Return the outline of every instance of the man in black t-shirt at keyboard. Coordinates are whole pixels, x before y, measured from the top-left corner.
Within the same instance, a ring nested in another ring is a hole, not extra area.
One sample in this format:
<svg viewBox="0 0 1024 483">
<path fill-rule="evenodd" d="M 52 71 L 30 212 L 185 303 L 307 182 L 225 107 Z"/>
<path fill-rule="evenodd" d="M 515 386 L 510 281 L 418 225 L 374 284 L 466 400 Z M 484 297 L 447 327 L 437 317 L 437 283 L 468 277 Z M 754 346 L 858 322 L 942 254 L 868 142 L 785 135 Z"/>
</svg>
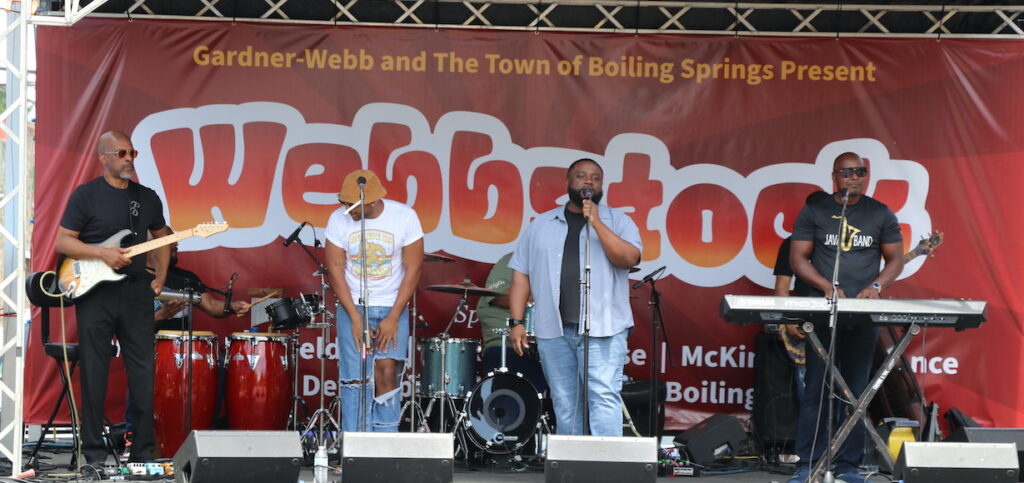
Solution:
<svg viewBox="0 0 1024 483">
<path fill-rule="evenodd" d="M 146 256 L 126 257 L 127 247 L 147 241 L 147 234 L 155 238 L 168 235 L 171 231 L 164 221 L 162 203 L 154 191 L 132 181 L 137 152 L 126 134 L 112 130 L 98 139 L 97 159 L 103 167 L 103 175 L 77 187 L 71 195 L 60 223 L 55 246 L 58 252 L 74 259 L 98 259 L 117 272 L 127 276 L 121 281 L 100 284 L 76 300 L 82 399 L 82 450 L 87 464 L 101 472 L 106 455 L 102 429 L 112 338 L 117 336 L 123 356 L 137 421 L 131 462 L 152 461 L 154 448 L 153 409 L 154 334 L 153 299 L 162 289 L 166 278 L 170 248 L 166 246 L 155 249 L 155 275 L 146 272 Z M 96 245 L 124 229 L 132 231 L 122 242 L 122 247 L 103 247 Z"/>
<path fill-rule="evenodd" d="M 902 235 L 895 215 L 887 206 L 863 194 L 867 186 L 868 169 L 859 155 L 849 152 L 838 155 L 834 163 L 832 177 L 837 189 L 835 195 L 806 204 L 794 224 L 791 246 L 790 263 L 797 277 L 811 287 L 810 296 L 833 296 L 832 277 L 837 250 L 841 250 L 837 287 L 839 297 L 879 298 L 881 291 L 890 285 L 901 272 L 903 265 Z M 821 403 L 823 386 L 826 375 L 825 362 L 809 349 L 806 353 L 806 387 L 801 401 L 797 432 L 796 450 L 800 460 L 795 474 L 789 483 L 801 483 L 807 480 L 810 470 L 829 444 L 825 434 L 827 405 Z M 855 396 L 860 397 L 868 383 L 878 329 L 865 325 L 842 325 L 837 328 L 834 358 L 836 365 Z M 864 482 L 858 473 L 864 446 L 864 430 L 858 424 L 835 456 L 835 478 L 847 483 Z M 827 348 L 830 340 L 828 328 L 822 324 L 814 330 Z M 844 192 L 849 194 L 845 221 L 841 217 Z M 885 260 L 884 268 L 880 270 L 880 258 Z"/>
</svg>

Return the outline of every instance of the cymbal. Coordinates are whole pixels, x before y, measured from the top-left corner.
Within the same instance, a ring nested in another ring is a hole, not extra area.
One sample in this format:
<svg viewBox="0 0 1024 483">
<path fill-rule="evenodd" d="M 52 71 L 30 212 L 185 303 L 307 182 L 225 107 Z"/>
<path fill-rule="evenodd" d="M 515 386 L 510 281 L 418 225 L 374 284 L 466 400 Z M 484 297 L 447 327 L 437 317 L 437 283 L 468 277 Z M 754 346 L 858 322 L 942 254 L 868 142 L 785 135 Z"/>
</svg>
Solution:
<svg viewBox="0 0 1024 483">
<path fill-rule="evenodd" d="M 429 253 L 424 253 L 424 261 L 429 262 L 433 262 L 448 263 L 455 262 L 455 259 L 446 255 L 444 255 L 439 252 L 433 252 Z"/>
<path fill-rule="evenodd" d="M 482 287 L 476 286 L 470 283 L 462 283 L 464 284 L 442 285 L 433 285 L 425 287 L 424 289 L 445 293 L 474 296 L 504 296 L 507 294 Z"/>
</svg>

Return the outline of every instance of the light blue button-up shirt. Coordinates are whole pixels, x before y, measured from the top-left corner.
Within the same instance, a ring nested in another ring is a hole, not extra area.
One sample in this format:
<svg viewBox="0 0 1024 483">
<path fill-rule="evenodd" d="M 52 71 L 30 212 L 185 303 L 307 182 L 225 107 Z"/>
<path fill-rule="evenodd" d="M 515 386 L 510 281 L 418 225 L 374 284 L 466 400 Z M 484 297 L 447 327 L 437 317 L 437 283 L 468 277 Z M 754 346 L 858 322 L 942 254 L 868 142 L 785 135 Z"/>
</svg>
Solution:
<svg viewBox="0 0 1024 483">
<path fill-rule="evenodd" d="M 560 286 L 563 250 L 568 228 L 564 213 L 565 207 L 561 206 L 537 216 L 527 227 L 525 233 L 518 242 L 508 267 L 530 277 L 530 289 L 535 303 L 535 336 L 544 340 L 563 336 L 561 316 L 559 310 Z M 634 326 L 629 299 L 629 285 L 628 270 L 614 266 L 607 257 L 596 234 L 591 230 L 590 240 L 591 292 L 590 303 L 591 337 L 609 337 Z M 619 211 L 607 206 L 599 206 L 599 216 L 601 221 L 622 239 L 642 250 L 639 230 L 631 218 Z M 579 245 L 580 269 L 579 280 L 583 278 L 586 233 L 588 228 L 581 229 Z"/>
</svg>

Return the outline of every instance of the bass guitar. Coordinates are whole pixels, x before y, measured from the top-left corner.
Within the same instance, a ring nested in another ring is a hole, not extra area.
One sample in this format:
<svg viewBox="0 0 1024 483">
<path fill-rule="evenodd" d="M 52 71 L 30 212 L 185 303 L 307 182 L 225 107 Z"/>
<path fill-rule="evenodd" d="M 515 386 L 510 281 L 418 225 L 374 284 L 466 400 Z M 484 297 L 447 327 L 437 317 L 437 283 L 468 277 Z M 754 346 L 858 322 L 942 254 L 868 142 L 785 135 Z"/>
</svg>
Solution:
<svg viewBox="0 0 1024 483">
<path fill-rule="evenodd" d="M 86 294 L 93 288 L 102 283 L 123 280 L 127 275 L 115 273 L 104 261 L 97 259 L 77 259 L 66 257 L 59 263 L 58 276 L 58 286 L 68 299 L 74 300 Z M 130 247 L 125 256 L 131 258 L 160 247 L 168 245 L 193 236 L 207 237 L 227 230 L 229 225 L 225 222 L 209 222 L 200 224 L 194 228 L 144 242 Z M 120 247 L 122 239 L 132 233 L 127 228 L 118 232 L 106 240 L 93 245 L 105 247 Z"/>
</svg>

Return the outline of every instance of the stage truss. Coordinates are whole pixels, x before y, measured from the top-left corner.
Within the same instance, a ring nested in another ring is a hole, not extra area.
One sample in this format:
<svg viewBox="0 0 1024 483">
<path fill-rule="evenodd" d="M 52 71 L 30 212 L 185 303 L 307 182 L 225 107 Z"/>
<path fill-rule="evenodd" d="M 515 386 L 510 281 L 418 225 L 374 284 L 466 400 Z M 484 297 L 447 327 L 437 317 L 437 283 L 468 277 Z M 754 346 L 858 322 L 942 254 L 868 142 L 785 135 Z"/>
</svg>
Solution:
<svg viewBox="0 0 1024 483">
<path fill-rule="evenodd" d="M 31 166 L 27 146 L 27 46 L 30 25 L 70 26 L 87 16 L 122 17 L 128 20 L 152 18 L 202 20 L 441 28 L 476 28 L 518 30 L 598 32 L 628 34 L 682 34 L 865 37 L 998 38 L 1024 40 L 1024 6 L 994 5 L 910 5 L 762 3 L 740 2 L 725 3 L 635 0 L 572 0 L 541 2 L 518 0 L 244 0 L 97 0 L 81 2 L 58 2 L 43 0 L 44 8 L 34 16 L 26 9 L 13 12 L 0 36 L 9 47 L 0 54 L 0 63 L 8 72 L 8 105 L 0 115 L 6 153 L 4 191 L 0 199 L 0 240 L 5 254 L 0 287 L 0 301 L 4 313 L 14 313 L 16 317 L 3 317 L 0 326 L 0 456 L 11 461 L 15 475 L 22 465 L 22 406 L 25 324 L 29 317 L 24 291 L 29 244 L 28 229 L 32 203 L 28 182 Z M 47 4 L 57 4 L 54 10 L 46 9 Z"/>
</svg>

